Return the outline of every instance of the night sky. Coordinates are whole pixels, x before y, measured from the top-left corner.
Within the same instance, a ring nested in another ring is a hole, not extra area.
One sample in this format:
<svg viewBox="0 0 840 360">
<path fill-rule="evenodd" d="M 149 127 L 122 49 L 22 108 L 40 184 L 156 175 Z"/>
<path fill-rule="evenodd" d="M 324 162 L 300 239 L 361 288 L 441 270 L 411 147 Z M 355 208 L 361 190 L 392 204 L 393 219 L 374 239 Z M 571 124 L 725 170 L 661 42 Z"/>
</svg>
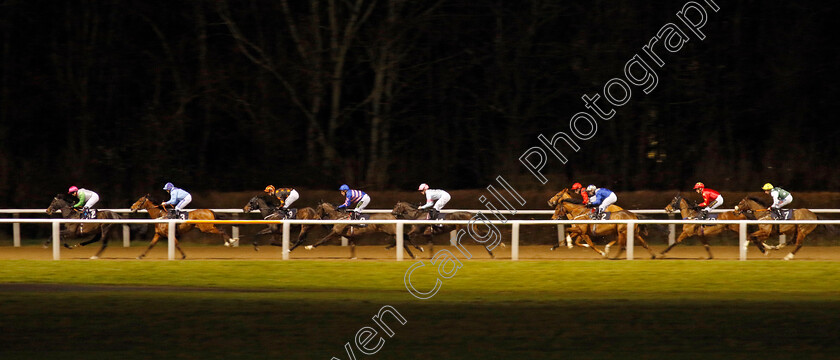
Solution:
<svg viewBox="0 0 840 360">
<path fill-rule="evenodd" d="M 838 57 L 835 35 L 837 4 L 817 1 L 699 1 L 707 17 L 696 33 L 679 18 L 685 2 L 611 1 L 360 1 L 356 12 L 345 2 L 337 2 L 332 23 L 328 4 L 270 0 L 170 2 L 128 1 L 9 1 L 0 4 L 0 207 L 38 207 L 71 185 L 91 188 L 117 203 L 160 188 L 167 180 L 196 191 L 239 191 L 260 189 L 266 185 L 332 189 L 343 183 L 366 189 L 414 189 L 422 181 L 447 190 L 484 187 L 500 174 L 521 189 L 562 188 L 575 181 L 625 190 L 689 189 L 696 180 L 720 190 L 754 190 L 769 181 L 795 191 L 840 189 L 836 116 Z M 569 121 L 581 111 L 590 114 L 577 121 L 576 153 L 563 139 L 554 145 L 568 159 L 565 165 L 539 140 L 563 132 L 573 136 Z M 533 146 L 543 148 L 545 186 L 519 160 Z M 672 38 L 672 52 L 660 41 L 652 46 L 661 63 L 643 49 L 655 38 L 679 32 L 687 36 Z M 603 112 L 616 111 L 607 121 L 581 99 L 599 94 Z M 624 69 L 635 55 L 642 60 L 629 68 L 638 85 L 629 79 Z M 685 10 L 686 21 L 700 22 L 699 11 Z M 604 99 L 607 84 L 613 98 Z"/>
</svg>

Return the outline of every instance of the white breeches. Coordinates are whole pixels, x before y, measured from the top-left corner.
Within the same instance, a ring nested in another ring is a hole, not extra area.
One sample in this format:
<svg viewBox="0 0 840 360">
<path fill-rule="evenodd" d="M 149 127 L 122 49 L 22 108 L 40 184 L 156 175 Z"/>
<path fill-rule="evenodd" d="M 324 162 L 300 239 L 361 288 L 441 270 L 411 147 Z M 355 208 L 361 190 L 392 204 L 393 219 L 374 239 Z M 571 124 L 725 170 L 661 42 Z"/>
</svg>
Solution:
<svg viewBox="0 0 840 360">
<path fill-rule="evenodd" d="M 606 198 L 605 198 L 599 206 L 599 211 L 604 213 L 606 209 L 617 201 L 617 196 L 613 193 Z"/>
<path fill-rule="evenodd" d="M 179 202 L 175 207 L 176 210 L 183 210 L 192 200 L 192 199 L 191 195 L 187 195 L 184 199 Z"/>
<path fill-rule="evenodd" d="M 434 203 L 433 208 L 438 211 L 442 210 L 443 207 L 450 201 L 451 197 L 448 193 L 445 193 Z"/>
<path fill-rule="evenodd" d="M 99 197 L 98 194 L 94 193 L 85 201 L 84 207 L 91 208 L 99 201 Z"/>
<path fill-rule="evenodd" d="M 369 195 L 365 194 L 362 198 L 356 205 L 353 211 L 360 213 L 366 208 L 370 201 L 370 199 Z"/>
<path fill-rule="evenodd" d="M 722 205 L 724 201 L 722 195 L 719 195 L 714 201 L 705 208 L 702 210 L 707 212 L 718 207 Z"/>
<path fill-rule="evenodd" d="M 291 190 L 289 194 L 286 198 L 284 204 L 284 208 L 287 208 L 299 198 L 299 193 L 295 190 Z"/>
</svg>

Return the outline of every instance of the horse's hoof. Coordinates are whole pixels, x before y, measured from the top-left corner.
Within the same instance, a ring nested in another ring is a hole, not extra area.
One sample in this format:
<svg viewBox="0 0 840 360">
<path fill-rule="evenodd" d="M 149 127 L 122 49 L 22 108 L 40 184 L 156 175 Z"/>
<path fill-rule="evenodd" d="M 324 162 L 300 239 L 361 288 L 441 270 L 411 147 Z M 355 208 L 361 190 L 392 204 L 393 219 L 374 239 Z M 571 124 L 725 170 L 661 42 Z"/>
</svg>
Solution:
<svg viewBox="0 0 840 360">
<path fill-rule="evenodd" d="M 186 259 L 186 255 L 182 255 L 181 259 L 183 260 Z"/>
<path fill-rule="evenodd" d="M 792 260 L 794 258 L 794 254 L 790 253 L 784 257 L 783 260 L 788 261 L 788 260 Z"/>
<path fill-rule="evenodd" d="M 314 247 L 312 245 L 308 245 L 304 247 L 306 248 L 304 249 L 308 250 L 312 250 Z"/>
<path fill-rule="evenodd" d="M 136 258 L 137 260 L 141 260 L 145 257 L 142 255 L 138 256 Z"/>
<path fill-rule="evenodd" d="M 499 245 L 503 248 L 507 248 L 506 247 L 505 243 L 501 242 L 500 243 Z"/>
<path fill-rule="evenodd" d="M 91 256 L 90 258 L 91 260 L 95 260 L 99 259 L 99 256 L 93 255 L 95 256 Z"/>
<path fill-rule="evenodd" d="M 424 248 L 421 246 L 420 245 L 419 250 L 420 252 L 424 252 Z"/>
</svg>

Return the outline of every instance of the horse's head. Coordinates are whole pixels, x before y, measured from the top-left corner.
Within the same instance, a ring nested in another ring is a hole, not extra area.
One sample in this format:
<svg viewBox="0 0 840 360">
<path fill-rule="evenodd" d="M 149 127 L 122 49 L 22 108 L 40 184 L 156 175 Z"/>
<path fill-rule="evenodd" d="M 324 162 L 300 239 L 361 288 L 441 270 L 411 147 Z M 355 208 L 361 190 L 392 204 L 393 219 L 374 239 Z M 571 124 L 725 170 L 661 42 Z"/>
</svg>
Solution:
<svg viewBox="0 0 840 360">
<path fill-rule="evenodd" d="M 571 198 L 571 197 L 568 193 L 568 188 L 565 188 L 556 194 L 550 199 L 548 201 L 548 205 L 553 207 L 557 205 L 560 201 L 562 199 L 567 198 Z"/>
<path fill-rule="evenodd" d="M 147 195 L 142 196 L 136 201 L 134 202 L 130 208 L 131 212 L 137 212 L 138 210 L 147 208 L 151 203 L 153 207 L 153 203 L 150 199 L 150 194 L 145 194 Z"/>
<path fill-rule="evenodd" d="M 682 201 L 682 196 L 678 193 L 672 200 L 665 208 L 665 211 L 670 214 L 671 213 L 679 212 L 681 207 L 680 205 L 681 199 Z"/>
<path fill-rule="evenodd" d="M 396 217 L 401 218 L 407 218 L 410 211 L 414 211 L 417 209 L 414 205 L 407 202 L 399 201 L 394 207 L 391 214 Z"/>
<path fill-rule="evenodd" d="M 61 194 L 57 194 L 51 202 L 46 211 L 47 214 L 50 215 L 65 208 L 70 208 L 70 203 L 63 198 Z"/>
<path fill-rule="evenodd" d="M 333 205 L 327 202 L 319 202 L 319 203 L 315 210 L 317 216 L 321 219 L 328 219 L 331 213 L 335 212 L 335 209 Z"/>
<path fill-rule="evenodd" d="M 734 214 L 739 215 L 742 213 L 751 213 L 757 210 L 766 208 L 767 207 L 760 203 L 758 199 L 752 198 L 748 196 L 740 201 L 734 208 Z"/>
<path fill-rule="evenodd" d="M 259 196 L 253 196 L 249 201 L 243 208 L 243 212 L 245 213 L 249 213 L 253 210 L 259 210 L 260 208 L 259 200 Z"/>
</svg>

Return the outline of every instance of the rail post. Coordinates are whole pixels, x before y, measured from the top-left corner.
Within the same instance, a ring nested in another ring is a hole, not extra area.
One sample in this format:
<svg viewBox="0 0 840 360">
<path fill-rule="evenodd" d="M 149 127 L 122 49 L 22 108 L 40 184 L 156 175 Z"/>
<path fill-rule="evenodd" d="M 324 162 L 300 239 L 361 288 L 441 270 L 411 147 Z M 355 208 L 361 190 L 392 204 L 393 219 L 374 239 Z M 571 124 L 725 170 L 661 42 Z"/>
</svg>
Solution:
<svg viewBox="0 0 840 360">
<path fill-rule="evenodd" d="M 282 225 L 282 260 L 290 260 L 290 253 L 289 249 L 290 245 L 290 228 L 291 224 L 287 221 L 284 221 Z"/>
<path fill-rule="evenodd" d="M 739 260 L 744 261 L 747 259 L 747 245 L 748 247 L 747 238 L 747 226 L 746 222 L 740 222 L 739 225 Z"/>
<path fill-rule="evenodd" d="M 396 261 L 404 261 L 404 248 L 403 250 L 404 242 L 403 236 L 404 232 L 404 222 L 398 221 L 396 224 L 396 232 L 395 236 L 396 248 Z"/>
<path fill-rule="evenodd" d="M 169 220 L 168 223 L 168 260 L 175 260 L 175 249 L 176 231 L 177 225 L 175 220 Z"/>
<path fill-rule="evenodd" d="M 668 244 L 672 246 L 675 242 L 676 236 L 676 224 L 672 223 L 668 225 L 669 230 L 668 239 Z M 670 220 L 674 220 L 675 217 L 673 213 L 669 213 L 668 216 Z"/>
<path fill-rule="evenodd" d="M 557 227 L 557 241 L 559 246 L 563 246 L 564 245 L 565 233 L 565 225 L 563 224 L 558 224 Z"/>
<path fill-rule="evenodd" d="M 779 245 L 785 245 L 786 243 L 786 235 L 784 234 L 780 234 L 779 237 Z"/>
<path fill-rule="evenodd" d="M 457 244 L 457 231 L 453 230 L 451 231 L 450 232 L 450 245 L 452 246 L 456 246 Z"/>
<path fill-rule="evenodd" d="M 122 226 L 123 242 L 123 246 L 126 247 L 130 247 L 130 226 L 127 224 L 123 224 Z"/>
<path fill-rule="evenodd" d="M 13 246 L 16 247 L 20 247 L 21 245 L 20 224 L 21 223 L 13 223 Z M 20 218 L 20 216 L 18 213 L 14 213 L 12 218 Z"/>
<path fill-rule="evenodd" d="M 344 237 L 341 237 L 341 246 L 345 246 L 344 247 L 348 246 L 348 238 Z"/>
<path fill-rule="evenodd" d="M 511 260 L 515 261 L 519 260 L 519 232 L 520 224 L 517 222 L 512 222 L 511 256 Z"/>
<path fill-rule="evenodd" d="M 53 260 L 60 260 L 60 223 L 57 221 L 52 221 L 52 242 Z"/>
<path fill-rule="evenodd" d="M 629 222 L 627 225 L 626 236 L 627 234 L 626 249 L 627 260 L 634 260 L 634 247 L 635 227 L 635 223 Z"/>
</svg>

